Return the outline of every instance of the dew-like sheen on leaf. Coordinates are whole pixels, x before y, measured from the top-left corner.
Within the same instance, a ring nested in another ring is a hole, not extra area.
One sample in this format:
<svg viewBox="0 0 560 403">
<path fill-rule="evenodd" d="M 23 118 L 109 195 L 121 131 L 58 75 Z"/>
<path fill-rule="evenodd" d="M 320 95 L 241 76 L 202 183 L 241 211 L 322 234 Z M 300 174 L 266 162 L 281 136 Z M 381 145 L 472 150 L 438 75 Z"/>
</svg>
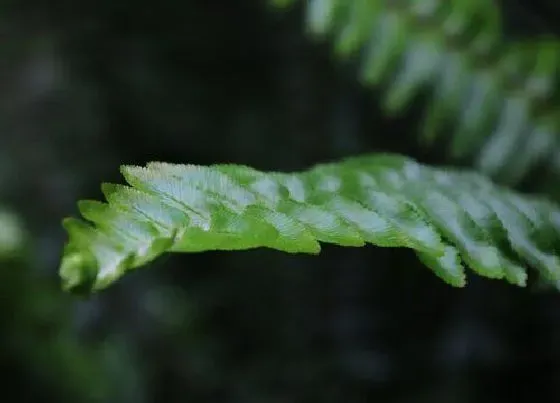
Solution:
<svg viewBox="0 0 560 403">
<path fill-rule="evenodd" d="M 265 247 L 291 253 L 319 254 L 321 242 L 359 248 L 367 243 L 383 247 L 406 247 L 414 250 L 422 262 L 447 283 L 460 287 L 466 284 L 465 265 L 481 276 L 499 279 L 521 286 L 527 283 L 527 266 L 538 270 L 542 277 L 553 282 L 560 280 L 560 262 L 557 254 L 560 236 L 560 208 L 548 201 L 518 194 L 497 186 L 484 177 L 470 172 L 425 166 L 405 157 L 391 154 L 376 154 L 347 159 L 337 163 L 322 164 L 304 172 L 290 173 L 262 172 L 246 166 L 224 164 L 208 166 L 183 165 L 154 162 L 145 167 L 123 166 L 121 171 L 129 185 L 104 184 L 102 188 L 108 202 L 81 201 L 79 207 L 85 221 L 69 218 L 64 221 L 69 237 L 62 260 L 60 272 L 66 289 L 82 288 L 103 289 L 122 276 L 128 270 L 145 265 L 165 252 L 197 252 L 213 250 L 236 250 Z"/>
</svg>

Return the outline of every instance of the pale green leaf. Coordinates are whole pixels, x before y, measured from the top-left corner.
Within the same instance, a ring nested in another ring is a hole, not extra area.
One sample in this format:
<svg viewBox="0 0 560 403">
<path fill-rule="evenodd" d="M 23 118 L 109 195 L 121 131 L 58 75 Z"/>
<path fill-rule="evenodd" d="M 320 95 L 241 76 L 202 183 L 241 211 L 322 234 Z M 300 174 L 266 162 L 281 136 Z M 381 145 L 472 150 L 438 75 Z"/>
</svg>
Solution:
<svg viewBox="0 0 560 403">
<path fill-rule="evenodd" d="M 359 248 L 367 243 L 381 247 L 402 247 L 414 250 L 420 259 L 440 277 L 454 286 L 463 286 L 467 280 L 463 265 L 486 277 L 505 280 L 518 285 L 526 285 L 528 267 L 536 268 L 548 281 L 560 281 L 560 262 L 557 255 L 560 237 L 560 208 L 547 201 L 517 194 L 495 185 L 481 175 L 443 168 L 431 168 L 399 155 L 379 154 L 352 158 L 337 163 L 321 164 L 307 171 L 294 173 L 266 173 L 245 166 L 223 165 L 204 166 L 149 163 L 146 167 L 124 166 L 122 172 L 129 185 L 103 184 L 107 202 L 83 201 L 78 204 L 85 221 L 69 218 L 64 223 L 69 235 L 60 270 L 66 288 L 87 287 L 102 289 L 123 275 L 127 270 L 145 265 L 165 252 L 197 252 L 213 250 L 236 250 L 264 247 L 290 253 L 319 253 L 321 242 Z"/>
</svg>

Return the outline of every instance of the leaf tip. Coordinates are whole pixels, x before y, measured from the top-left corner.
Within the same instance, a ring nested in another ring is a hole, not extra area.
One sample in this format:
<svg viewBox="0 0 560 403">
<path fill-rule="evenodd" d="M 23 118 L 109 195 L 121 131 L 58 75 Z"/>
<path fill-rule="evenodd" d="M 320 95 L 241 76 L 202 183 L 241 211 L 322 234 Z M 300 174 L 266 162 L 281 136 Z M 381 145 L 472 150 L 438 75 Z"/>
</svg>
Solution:
<svg viewBox="0 0 560 403">
<path fill-rule="evenodd" d="M 59 272 L 62 282 L 62 287 L 65 291 L 83 293 L 90 290 L 95 282 L 98 269 L 96 260 L 92 254 L 83 251 L 77 252 L 70 247 L 65 250 L 60 267 Z"/>
</svg>

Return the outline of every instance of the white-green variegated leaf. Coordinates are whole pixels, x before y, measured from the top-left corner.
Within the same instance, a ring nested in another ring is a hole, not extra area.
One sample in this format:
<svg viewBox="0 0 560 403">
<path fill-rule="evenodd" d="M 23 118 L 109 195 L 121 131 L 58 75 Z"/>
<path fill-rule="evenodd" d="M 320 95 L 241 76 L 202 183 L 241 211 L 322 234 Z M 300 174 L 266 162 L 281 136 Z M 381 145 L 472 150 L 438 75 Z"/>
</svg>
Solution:
<svg viewBox="0 0 560 403">
<path fill-rule="evenodd" d="M 526 284 L 528 266 L 538 270 L 545 279 L 556 281 L 560 279 L 560 262 L 557 254 L 560 240 L 560 210 L 556 205 L 546 201 L 517 194 L 495 185 L 480 175 L 447 169 L 432 168 L 398 155 L 381 154 L 352 158 L 336 163 L 319 165 L 307 171 L 294 173 L 265 173 L 245 166 L 231 165 L 200 166 L 151 163 L 146 167 L 124 166 L 121 171 L 129 185 L 104 184 L 103 189 L 107 202 L 83 201 L 78 205 L 86 221 L 70 218 L 64 222 L 69 234 L 60 271 L 66 288 L 87 287 L 95 290 L 106 287 L 129 270 L 146 264 L 166 252 L 198 252 L 212 250 L 235 250 L 264 247 L 290 253 L 319 253 L 323 242 L 355 248 L 368 244 L 384 247 L 402 247 L 414 250 L 422 262 L 452 286 L 463 286 L 466 281 L 464 266 L 483 276 L 505 280 L 521 286 Z"/>
</svg>

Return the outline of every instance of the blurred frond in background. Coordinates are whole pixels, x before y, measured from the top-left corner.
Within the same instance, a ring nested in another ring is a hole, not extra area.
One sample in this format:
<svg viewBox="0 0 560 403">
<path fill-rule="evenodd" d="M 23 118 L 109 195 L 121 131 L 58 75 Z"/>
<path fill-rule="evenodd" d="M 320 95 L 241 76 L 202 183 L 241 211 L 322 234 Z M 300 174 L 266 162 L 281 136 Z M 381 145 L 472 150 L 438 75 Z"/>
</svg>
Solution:
<svg viewBox="0 0 560 403">
<path fill-rule="evenodd" d="M 430 94 L 424 121 L 419 129 L 425 144 L 444 141 L 449 143 L 450 157 L 460 160 L 474 158 L 476 167 L 507 184 L 517 184 L 533 169 L 544 163 L 556 176 L 560 176 L 560 102 L 559 95 L 560 39 L 548 36 L 537 39 L 512 41 L 505 38 L 502 20 L 502 12 L 494 0 L 405 0 L 389 1 L 367 0 L 309 0 L 307 7 L 307 28 L 312 34 L 332 37 L 336 54 L 342 57 L 357 56 L 361 61 L 360 79 L 364 84 L 382 88 L 384 92 L 383 103 L 388 114 L 394 114 L 410 106 L 419 94 Z M 284 6 L 293 5 L 296 1 L 277 0 L 276 4 Z"/>
</svg>

